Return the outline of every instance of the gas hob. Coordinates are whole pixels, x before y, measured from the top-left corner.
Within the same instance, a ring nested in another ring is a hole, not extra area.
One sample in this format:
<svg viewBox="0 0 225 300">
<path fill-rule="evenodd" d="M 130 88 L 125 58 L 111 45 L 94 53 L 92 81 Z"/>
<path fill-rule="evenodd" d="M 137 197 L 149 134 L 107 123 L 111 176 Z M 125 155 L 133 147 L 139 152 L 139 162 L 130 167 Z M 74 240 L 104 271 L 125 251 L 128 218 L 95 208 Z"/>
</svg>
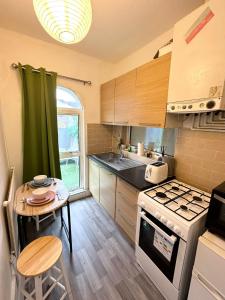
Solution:
<svg viewBox="0 0 225 300">
<path fill-rule="evenodd" d="M 176 180 L 172 180 L 172 181 L 165 183 L 150 190 L 143 192 L 151 199 L 159 203 L 167 208 L 172 212 L 178 215 L 187 221 L 191 221 L 203 212 L 209 207 L 210 198 L 210 194 L 209 194 L 198 189 Z"/>
</svg>

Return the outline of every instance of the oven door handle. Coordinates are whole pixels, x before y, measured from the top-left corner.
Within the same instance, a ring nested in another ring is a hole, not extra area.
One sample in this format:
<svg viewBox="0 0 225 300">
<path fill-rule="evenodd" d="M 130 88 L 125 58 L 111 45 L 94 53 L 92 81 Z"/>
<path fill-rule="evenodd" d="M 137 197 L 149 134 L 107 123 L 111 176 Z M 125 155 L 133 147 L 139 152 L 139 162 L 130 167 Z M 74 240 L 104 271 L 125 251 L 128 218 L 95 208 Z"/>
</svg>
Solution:
<svg viewBox="0 0 225 300">
<path fill-rule="evenodd" d="M 149 219 L 146 216 L 145 212 L 141 211 L 143 212 L 139 212 L 140 217 L 142 218 L 151 226 L 158 232 L 164 236 L 169 242 L 170 240 L 170 243 L 174 245 L 177 239 L 177 237 L 173 235 L 171 236 L 167 234 L 159 227 L 153 222 Z"/>
</svg>

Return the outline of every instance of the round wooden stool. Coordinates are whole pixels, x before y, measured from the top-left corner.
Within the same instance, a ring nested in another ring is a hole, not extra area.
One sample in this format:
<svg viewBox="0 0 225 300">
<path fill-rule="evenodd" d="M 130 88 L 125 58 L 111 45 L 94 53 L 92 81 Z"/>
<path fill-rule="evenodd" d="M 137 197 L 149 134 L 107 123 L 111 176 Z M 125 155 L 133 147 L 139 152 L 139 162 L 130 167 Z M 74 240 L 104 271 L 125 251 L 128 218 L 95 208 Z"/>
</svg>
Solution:
<svg viewBox="0 0 225 300">
<path fill-rule="evenodd" d="M 67 295 L 71 300 L 72 298 L 70 287 L 67 277 L 64 270 L 63 262 L 61 257 L 62 251 L 62 243 L 60 239 L 54 236 L 45 236 L 37 239 L 33 241 L 27 246 L 23 250 L 20 254 L 17 260 L 17 270 L 20 275 L 19 291 L 20 295 L 24 296 L 28 299 L 35 299 L 37 300 L 46 299 L 53 289 L 57 286 L 63 290 L 63 294 L 59 299 L 64 299 Z M 28 281 L 34 278 L 34 287 L 32 291 L 28 292 L 25 287 Z M 51 282 L 48 288 L 44 293 L 43 289 L 43 285 L 48 278 Z M 59 282 L 62 279 L 65 285 Z M 57 277 L 54 275 L 57 274 Z"/>
</svg>

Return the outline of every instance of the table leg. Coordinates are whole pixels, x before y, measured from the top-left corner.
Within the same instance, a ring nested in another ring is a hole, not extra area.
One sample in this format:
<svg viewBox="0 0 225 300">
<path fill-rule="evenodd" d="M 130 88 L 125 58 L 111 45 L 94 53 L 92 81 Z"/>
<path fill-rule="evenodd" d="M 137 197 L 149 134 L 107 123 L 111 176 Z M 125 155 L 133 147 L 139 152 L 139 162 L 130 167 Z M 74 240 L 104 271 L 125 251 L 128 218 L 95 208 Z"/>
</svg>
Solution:
<svg viewBox="0 0 225 300">
<path fill-rule="evenodd" d="M 19 239 L 20 245 L 20 250 L 22 251 L 24 248 L 26 244 L 25 237 L 25 231 L 23 227 L 23 217 L 19 215 L 17 216 L 18 228 Z"/>
<path fill-rule="evenodd" d="M 23 232 L 24 234 L 25 245 L 26 245 L 28 240 L 27 237 L 27 232 L 26 227 L 27 221 L 27 217 L 23 216 L 22 217 Z"/>
<path fill-rule="evenodd" d="M 70 207 L 70 203 L 67 199 L 67 207 L 68 219 L 69 235 L 70 251 L 72 254 L 72 237 L 71 222 Z"/>
<path fill-rule="evenodd" d="M 61 227 L 63 227 L 63 208 L 61 206 L 60 210 L 61 222 Z"/>
</svg>

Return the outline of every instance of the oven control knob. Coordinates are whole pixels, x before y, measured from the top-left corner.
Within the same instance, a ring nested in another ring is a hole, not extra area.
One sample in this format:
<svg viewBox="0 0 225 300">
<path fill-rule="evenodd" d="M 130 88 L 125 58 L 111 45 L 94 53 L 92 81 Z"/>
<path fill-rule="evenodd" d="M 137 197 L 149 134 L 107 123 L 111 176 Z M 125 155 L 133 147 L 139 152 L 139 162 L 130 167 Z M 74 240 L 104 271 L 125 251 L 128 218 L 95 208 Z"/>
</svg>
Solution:
<svg viewBox="0 0 225 300">
<path fill-rule="evenodd" d="M 155 215 L 156 218 L 159 219 L 161 218 L 161 216 L 159 212 L 156 212 Z"/>
<path fill-rule="evenodd" d="M 172 222 L 168 221 L 167 224 L 168 228 L 173 229 L 174 226 Z"/>
<path fill-rule="evenodd" d="M 167 219 L 163 216 L 161 218 L 161 222 L 165 224 L 167 223 Z"/>
<path fill-rule="evenodd" d="M 174 232 L 179 235 L 180 233 L 181 235 L 181 229 L 177 226 L 174 227 Z"/>
</svg>

